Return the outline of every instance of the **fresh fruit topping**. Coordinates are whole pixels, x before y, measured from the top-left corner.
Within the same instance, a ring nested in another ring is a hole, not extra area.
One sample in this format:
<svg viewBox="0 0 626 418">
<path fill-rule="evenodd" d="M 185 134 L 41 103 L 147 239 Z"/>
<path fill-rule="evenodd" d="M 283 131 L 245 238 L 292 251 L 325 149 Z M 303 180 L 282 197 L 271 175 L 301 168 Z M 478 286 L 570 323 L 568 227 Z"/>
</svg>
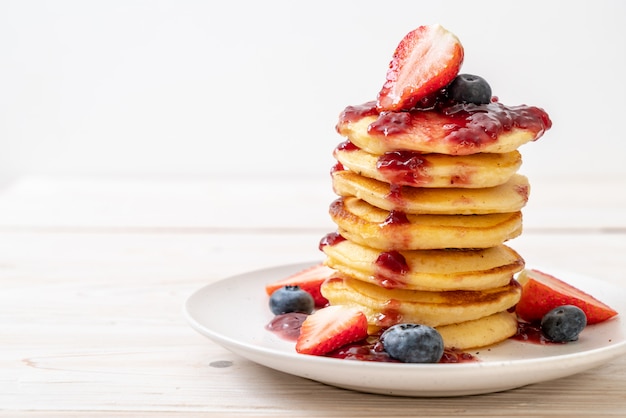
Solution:
<svg viewBox="0 0 626 418">
<path fill-rule="evenodd" d="M 595 324 L 609 319 L 619 314 L 614 309 L 590 295 L 555 277 L 537 270 L 525 270 L 519 278 L 519 282 L 523 285 L 521 298 L 516 307 L 516 313 L 522 319 L 529 322 L 539 322 L 550 310 L 563 305 L 573 305 L 582 309 L 587 318 L 587 324 Z"/>
<path fill-rule="evenodd" d="M 273 292 L 269 300 L 269 305 L 271 312 L 277 315 L 295 312 L 310 314 L 314 308 L 314 300 L 310 293 L 303 290 L 298 286 L 287 285 Z"/>
<path fill-rule="evenodd" d="M 572 305 L 565 305 L 553 309 L 544 315 L 541 321 L 541 328 L 542 332 L 547 339 L 553 342 L 567 342 L 576 341 L 588 322 L 585 314 L 579 307 Z"/>
<path fill-rule="evenodd" d="M 417 324 L 397 324 L 385 330 L 381 336 L 381 341 L 386 352 L 392 357 L 403 362 L 412 363 L 434 363 L 439 362 L 444 352 L 444 344 L 441 334 L 435 329 L 428 326 Z"/>
<path fill-rule="evenodd" d="M 306 318 L 301 327 L 301 331 L 296 343 L 296 350 L 298 353 L 315 355 L 323 355 L 343 346 L 363 339 L 368 336 L 367 331 L 368 324 L 365 315 L 358 309 L 341 305 L 331 305 L 317 311 Z"/>
<path fill-rule="evenodd" d="M 334 270 L 322 264 L 319 264 L 298 272 L 286 278 L 270 284 L 266 285 L 266 293 L 271 296 L 274 291 L 287 285 L 293 285 L 298 286 L 303 290 L 312 295 L 316 307 L 322 307 L 328 305 L 328 300 L 321 295 L 320 288 L 322 283 L 334 273 Z"/>
<path fill-rule="evenodd" d="M 422 99 L 448 85 L 458 73 L 463 62 L 464 50 L 458 38 L 440 25 L 430 25 L 417 28 L 406 35 L 398 45 L 392 57 L 386 77 L 386 81 L 378 95 L 377 107 L 379 111 L 394 111 L 410 109 Z"/>
<path fill-rule="evenodd" d="M 461 103 L 486 104 L 491 103 L 492 93 L 491 88 L 485 79 L 477 75 L 465 74 L 459 74 L 446 89 L 449 98 L 456 102 Z"/>
</svg>

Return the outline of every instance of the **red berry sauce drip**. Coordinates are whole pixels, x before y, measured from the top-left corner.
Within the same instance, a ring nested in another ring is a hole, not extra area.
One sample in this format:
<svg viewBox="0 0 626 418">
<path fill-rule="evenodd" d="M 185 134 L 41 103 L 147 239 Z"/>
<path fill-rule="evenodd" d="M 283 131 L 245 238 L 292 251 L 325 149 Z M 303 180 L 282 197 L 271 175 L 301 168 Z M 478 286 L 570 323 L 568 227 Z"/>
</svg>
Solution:
<svg viewBox="0 0 626 418">
<path fill-rule="evenodd" d="M 460 363 L 479 362 L 478 358 L 473 355 L 469 353 L 454 349 L 445 349 L 442 357 L 439 363 L 444 363 L 448 364 L 453 363 Z"/>
<path fill-rule="evenodd" d="M 422 157 L 420 153 L 409 151 L 395 151 L 385 153 L 378 158 L 376 166 L 378 171 L 382 174 L 389 183 L 410 185 L 415 186 L 419 186 L 428 183 L 432 178 L 427 173 L 427 169 L 430 164 L 427 160 Z"/>
<path fill-rule="evenodd" d="M 381 224 L 382 227 L 390 225 L 400 225 L 409 223 L 407 216 L 404 212 L 397 210 L 392 210 L 386 218 Z"/>
<path fill-rule="evenodd" d="M 347 345 L 331 352 L 326 355 L 328 357 L 350 360 L 377 362 L 400 363 L 402 362 L 391 357 L 384 351 L 384 347 L 380 339 L 380 334 L 370 336 L 364 340 Z M 453 349 L 445 349 L 442 357 L 438 363 L 459 363 L 476 362 L 479 360 L 476 357 L 468 353 Z"/>
<path fill-rule="evenodd" d="M 319 245 L 319 249 L 322 250 L 325 246 L 330 245 L 330 246 L 335 245 L 341 242 L 347 240 L 337 232 L 333 232 L 325 235 L 320 241 Z"/>
<path fill-rule="evenodd" d="M 542 345 L 557 344 L 563 344 L 565 343 L 551 341 L 544 336 L 539 323 L 529 323 L 521 321 L 518 321 L 518 329 L 516 334 L 511 339 L 524 342 Z"/>
<path fill-rule="evenodd" d="M 379 339 L 379 336 L 370 336 L 364 340 L 358 342 L 352 343 L 331 352 L 326 355 L 328 357 L 350 360 L 354 360 L 376 362 L 392 362 L 397 363 L 399 361 L 391 357 L 385 352 L 382 344 Z"/>
<path fill-rule="evenodd" d="M 527 129 L 537 133 L 537 137 L 541 136 L 551 123 L 544 112 L 537 108 L 525 106 L 508 107 L 498 102 L 494 102 L 487 104 L 480 105 L 470 104 L 458 104 L 443 108 L 441 113 L 451 119 L 447 125 L 447 140 L 462 146 L 469 146 L 485 144 L 495 142 L 502 133 L 510 131 L 514 128 Z"/>
<path fill-rule="evenodd" d="M 342 347 L 331 352 L 325 355 L 328 357 L 350 360 L 377 362 L 390 362 L 399 363 L 401 362 L 389 356 L 384 350 L 383 344 L 380 340 L 381 333 L 369 336 L 365 339 Z M 301 331 L 302 324 L 308 315 L 303 313 L 286 313 L 288 314 L 277 315 L 266 325 L 266 329 L 278 335 L 279 337 L 288 341 L 296 341 Z M 468 353 L 453 349 L 446 349 L 439 363 L 462 363 L 479 361 L 476 357 Z"/>
<path fill-rule="evenodd" d="M 339 117 L 339 123 L 356 122 L 364 117 L 371 116 L 375 116 L 379 114 L 378 110 L 376 108 L 376 101 L 371 101 L 365 103 L 361 105 L 350 106 L 346 107 Z"/>
<path fill-rule="evenodd" d="M 393 250 L 380 253 L 375 263 L 376 274 L 375 275 L 379 285 L 385 288 L 399 288 L 404 287 L 403 277 L 409 271 L 409 267 L 404 256 L 398 251 Z"/>
<path fill-rule="evenodd" d="M 337 145 L 336 150 L 341 151 L 355 151 L 359 150 L 359 148 L 351 142 L 348 140 L 346 140 Z"/>
<path fill-rule="evenodd" d="M 345 169 L 345 167 L 339 162 L 338 162 L 331 168 L 330 172 L 331 176 L 335 173 L 340 171 L 344 171 Z"/>
<path fill-rule="evenodd" d="M 369 125 L 368 132 L 372 135 L 386 137 L 404 134 L 411 130 L 415 124 L 416 120 L 410 112 L 384 112 L 379 115 L 378 119 Z"/>
<path fill-rule="evenodd" d="M 368 102 L 358 106 L 349 106 L 341 113 L 338 126 L 357 121 L 361 118 L 367 116 L 378 115 L 378 119 L 369 125 L 368 131 L 372 136 L 386 137 L 405 134 L 411 131 L 414 127 L 424 123 L 427 116 L 425 111 L 436 112 L 445 118 L 445 134 L 444 141 L 456 144 L 461 148 L 474 148 L 481 145 L 495 142 L 500 135 L 515 128 L 525 129 L 535 133 L 535 139 L 540 138 L 546 130 L 550 128 L 552 123 L 546 112 L 539 108 L 525 105 L 515 106 L 506 106 L 497 101 L 486 104 L 451 103 L 443 101 L 435 103 L 432 107 L 424 109 L 418 108 L 403 112 L 377 112 L 375 102 Z"/>
<path fill-rule="evenodd" d="M 296 313 L 294 312 L 275 316 L 266 326 L 266 329 L 273 332 L 285 340 L 294 341 L 299 337 L 302 324 L 308 315 L 303 313 Z"/>
<path fill-rule="evenodd" d="M 389 272 L 393 274 L 404 275 L 409 271 L 409 268 L 405 258 L 400 252 L 396 251 L 388 251 L 380 253 L 380 254 L 375 262 L 378 270 L 383 271 Z"/>
<path fill-rule="evenodd" d="M 397 299 L 391 299 L 386 302 L 385 307 L 381 311 L 375 318 L 375 325 L 381 328 L 387 328 L 400 323 L 404 322 L 403 316 L 399 310 L 400 303 Z"/>
</svg>

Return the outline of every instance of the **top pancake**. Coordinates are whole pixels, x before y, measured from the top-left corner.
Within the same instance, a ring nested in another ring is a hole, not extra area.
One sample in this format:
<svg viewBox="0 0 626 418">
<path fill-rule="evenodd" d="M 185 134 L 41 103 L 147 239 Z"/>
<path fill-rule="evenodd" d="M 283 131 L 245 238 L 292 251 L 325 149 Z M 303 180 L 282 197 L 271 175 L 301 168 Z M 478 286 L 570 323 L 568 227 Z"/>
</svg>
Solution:
<svg viewBox="0 0 626 418">
<path fill-rule="evenodd" d="M 505 311 L 515 305 L 520 299 L 522 288 L 515 280 L 511 280 L 505 285 L 481 291 L 451 291 L 437 292 L 402 289 L 386 289 L 379 286 L 349 277 L 332 277 L 322 284 L 321 291 L 322 295 L 328 299 L 332 305 L 344 305 L 357 307 L 365 313 L 370 324 L 384 327 L 403 322 L 412 322 L 435 327 L 443 325 L 456 324 L 481 318 Z M 399 321 L 391 320 L 393 318 L 403 318 Z"/>
<path fill-rule="evenodd" d="M 462 104 L 429 110 L 415 109 L 404 112 L 388 112 L 378 113 L 374 102 L 369 102 L 359 106 L 349 106 L 342 113 L 336 128 L 338 132 L 360 148 L 372 154 L 382 154 L 389 151 L 406 150 L 428 153 L 438 153 L 452 155 L 467 155 L 479 153 L 504 153 L 513 151 L 525 143 L 536 140 L 552 125 L 547 114 L 541 109 L 529 106 L 506 106 L 497 102 L 482 105 Z"/>
<path fill-rule="evenodd" d="M 321 292 L 333 305 L 343 305 L 355 307 L 365 314 L 368 324 L 368 333 L 374 334 L 397 323 L 419 323 L 435 327 L 442 337 L 447 348 L 466 349 L 494 344 L 512 336 L 517 332 L 517 318 L 507 310 L 519 301 L 521 288 L 516 282 L 484 292 L 445 292 L 441 293 L 383 289 L 357 280 L 336 278 L 331 278 L 322 285 Z"/>
</svg>

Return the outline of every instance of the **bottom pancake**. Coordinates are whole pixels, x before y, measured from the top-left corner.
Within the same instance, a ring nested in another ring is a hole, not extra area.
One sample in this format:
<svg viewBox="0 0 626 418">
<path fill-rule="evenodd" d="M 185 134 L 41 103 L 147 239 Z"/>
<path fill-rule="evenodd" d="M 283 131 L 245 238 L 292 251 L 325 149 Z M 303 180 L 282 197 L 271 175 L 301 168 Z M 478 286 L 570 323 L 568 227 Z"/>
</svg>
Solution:
<svg viewBox="0 0 626 418">
<path fill-rule="evenodd" d="M 518 329 L 518 323 L 516 315 L 507 311 L 503 311 L 492 315 L 475 320 L 446 326 L 436 327 L 443 339 L 445 347 L 463 350 L 474 348 L 483 347 L 495 344 L 505 340 L 515 335 Z"/>
<path fill-rule="evenodd" d="M 388 289 L 356 279 L 333 277 L 325 282 L 321 288 L 321 292 L 331 305 L 344 305 L 357 307 L 365 314 L 371 328 L 385 328 L 398 323 L 415 323 L 435 327 L 454 324 L 479 319 L 503 311 L 507 310 L 517 304 L 521 296 L 521 287 L 513 278 L 508 285 L 482 291 L 458 291 L 434 292 L 399 289 Z"/>
<path fill-rule="evenodd" d="M 517 318 L 507 311 L 518 302 L 521 295 L 521 287 L 514 280 L 507 286 L 479 292 L 458 291 L 442 292 L 430 292 L 395 289 L 386 289 L 355 279 L 333 277 L 322 284 L 322 293 L 329 301 L 331 305 L 343 305 L 355 307 L 366 315 L 368 322 L 368 334 L 374 334 L 397 323 L 415 323 L 431 326 L 437 329 L 441 335 L 447 348 L 465 349 L 492 345 L 513 336 L 517 331 Z"/>
</svg>

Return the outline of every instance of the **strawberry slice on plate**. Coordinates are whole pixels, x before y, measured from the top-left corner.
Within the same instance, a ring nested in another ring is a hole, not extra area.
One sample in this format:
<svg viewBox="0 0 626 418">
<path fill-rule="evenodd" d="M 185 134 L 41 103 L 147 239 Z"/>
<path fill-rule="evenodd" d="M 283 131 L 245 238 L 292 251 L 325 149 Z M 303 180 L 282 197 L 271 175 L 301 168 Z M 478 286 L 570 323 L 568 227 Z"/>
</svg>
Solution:
<svg viewBox="0 0 626 418">
<path fill-rule="evenodd" d="M 330 305 L 315 312 L 306 318 L 302 324 L 300 333 L 295 346 L 297 353 L 321 356 L 343 346 L 363 339 L 368 336 L 367 329 L 368 327 L 367 320 L 363 312 L 355 308 L 341 305 Z"/>
<path fill-rule="evenodd" d="M 328 305 L 328 301 L 321 293 L 320 288 L 323 282 L 331 276 L 334 272 L 334 270 L 320 263 L 311 267 L 298 272 L 288 277 L 267 285 L 265 287 L 267 295 L 270 296 L 274 291 L 287 285 L 292 286 L 298 286 L 303 290 L 312 295 L 315 303 L 315 307 L 322 307 Z"/>
<path fill-rule="evenodd" d="M 575 305 L 584 311 L 587 317 L 587 324 L 594 324 L 605 321 L 617 315 L 617 311 L 592 296 L 569 284 L 553 276 L 534 269 L 528 269 L 520 276 L 519 280 L 522 285 L 522 296 L 516 307 L 516 313 L 522 319 L 529 322 L 535 322 L 540 321 L 546 313 L 555 308 L 564 305 Z"/>
<path fill-rule="evenodd" d="M 422 26 L 408 33 L 398 45 L 392 57 L 386 77 L 386 81 L 378 95 L 377 107 L 379 111 L 392 111 L 407 110 L 415 106 L 417 102 L 451 83 L 460 70 L 464 56 L 464 50 L 458 38 L 442 26 L 438 25 Z"/>
</svg>

